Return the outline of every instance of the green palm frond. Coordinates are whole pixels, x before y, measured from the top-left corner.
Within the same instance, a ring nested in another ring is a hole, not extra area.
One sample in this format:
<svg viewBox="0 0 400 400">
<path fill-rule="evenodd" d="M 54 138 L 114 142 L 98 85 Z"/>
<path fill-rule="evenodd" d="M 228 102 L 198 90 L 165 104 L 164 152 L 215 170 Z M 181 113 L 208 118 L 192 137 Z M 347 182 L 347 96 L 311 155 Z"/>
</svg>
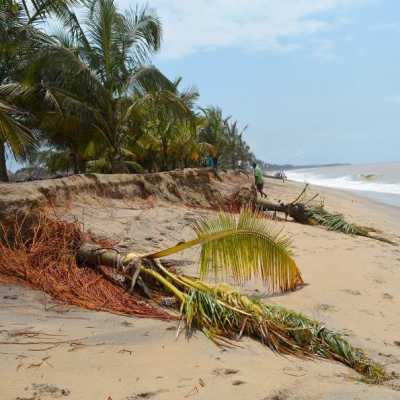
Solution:
<svg viewBox="0 0 400 400">
<path fill-rule="evenodd" d="M 335 213 L 331 213 L 327 211 L 323 206 L 310 208 L 308 212 L 311 218 L 321 225 L 326 227 L 328 230 L 340 232 L 347 234 L 354 235 L 359 235 L 364 236 L 368 234 L 368 230 L 358 225 L 351 223 L 347 222 L 343 214 Z"/>
<path fill-rule="evenodd" d="M 63 17 L 69 13 L 70 8 L 75 6 L 79 4 L 80 0 L 36 0 L 31 2 L 33 7 L 33 11 L 29 18 L 29 23 L 34 23 L 38 21 L 51 14 L 59 17 Z"/>
<path fill-rule="evenodd" d="M 124 163 L 128 169 L 130 173 L 143 173 L 145 172 L 142 166 L 138 162 L 131 160 L 125 160 Z"/>
<path fill-rule="evenodd" d="M 297 283 L 302 282 L 301 275 L 292 255 L 288 238 L 272 230 L 260 213 L 244 208 L 238 216 L 226 213 L 221 213 L 210 219 L 204 218 L 194 223 L 193 228 L 197 235 L 197 239 L 179 244 L 171 248 L 146 256 L 153 259 L 164 257 L 197 245 L 202 245 L 200 260 L 200 275 L 204 278 L 212 271 L 216 278 L 220 273 L 224 276 L 232 276 L 236 282 L 243 283 L 253 278 L 261 278 L 266 285 L 273 291 L 285 291 L 294 289 Z"/>
<path fill-rule="evenodd" d="M 133 49 L 133 55 L 131 54 L 136 64 L 144 64 L 148 62 L 150 53 L 158 51 L 160 47 L 162 35 L 162 27 L 159 18 L 150 11 L 147 6 L 142 8 L 137 7 L 134 9 L 130 9 L 125 12 L 123 22 L 123 27 L 122 31 L 124 35 L 123 39 L 126 44 L 126 49 Z"/>
<path fill-rule="evenodd" d="M 150 65 L 142 65 L 134 69 L 130 75 L 127 80 L 125 90 L 132 92 L 136 94 L 143 95 L 163 90 L 172 91 L 175 89 L 173 84 L 159 69 L 154 66 Z"/>
<path fill-rule="evenodd" d="M 189 337 L 195 329 L 199 329 L 210 339 L 219 345 L 232 345 L 243 336 L 247 336 L 259 341 L 275 352 L 305 358 L 318 357 L 324 359 L 338 361 L 362 374 L 365 380 L 371 383 L 382 383 L 390 378 L 383 366 L 373 361 L 360 349 L 353 346 L 339 334 L 328 329 L 324 325 L 297 312 L 289 310 L 277 305 L 267 304 L 251 299 L 224 283 L 214 286 L 196 279 L 173 273 L 165 268 L 158 262 L 159 272 L 143 267 L 142 271 L 155 279 L 177 298 L 180 304 L 180 312 L 186 323 L 186 332 Z"/>
<path fill-rule="evenodd" d="M 182 98 L 169 90 L 162 89 L 160 90 L 154 88 L 144 94 L 143 94 L 132 97 L 129 106 L 127 107 L 122 120 L 125 122 L 132 119 L 134 117 L 138 117 L 137 112 L 147 108 L 155 109 L 157 112 L 159 117 L 164 117 L 163 121 L 167 124 L 173 121 L 178 120 L 190 119 L 193 115 L 192 111 Z M 141 119 L 149 117 L 145 112 Z"/>
<path fill-rule="evenodd" d="M 80 23 L 76 13 L 69 9 L 62 15 L 58 16 L 61 21 L 63 25 L 65 34 L 65 35 L 70 37 L 70 39 L 67 39 L 61 35 L 61 42 L 74 43 L 79 43 L 81 49 L 87 54 L 91 52 L 91 46 L 85 32 Z M 57 33 L 61 34 L 61 30 Z M 65 29 L 67 29 L 66 33 Z"/>
<path fill-rule="evenodd" d="M 276 305 L 259 303 L 250 299 L 224 284 L 213 287 L 201 282 L 193 282 L 181 309 L 186 319 L 189 335 L 193 328 L 201 329 L 208 337 L 217 343 L 225 344 L 227 340 L 237 340 L 243 335 L 249 336 L 260 341 L 272 350 L 282 354 L 288 354 L 306 358 L 315 357 L 338 361 L 352 368 L 364 376 L 367 381 L 374 383 L 381 383 L 389 378 L 382 366 L 369 359 L 361 349 L 354 347 L 340 335 L 328 329 L 320 323 L 301 314 Z M 185 282 L 190 284 L 190 280 L 186 278 Z"/>
<path fill-rule="evenodd" d="M 34 136 L 30 130 L 14 117 L 19 113 L 17 109 L 4 101 L 0 100 L 0 142 L 4 142 L 9 144 L 11 150 L 16 157 L 25 155 L 26 146 L 35 144 L 35 140 Z"/>
<path fill-rule="evenodd" d="M 294 289 L 299 275 L 299 271 L 293 258 L 288 238 L 272 230 L 261 215 L 248 209 L 244 209 L 237 218 L 231 214 L 222 213 L 215 219 L 203 219 L 195 223 L 195 230 L 200 240 L 231 231 L 230 235 L 223 236 L 216 240 L 204 241 L 201 252 L 200 273 L 201 277 L 206 277 L 211 270 L 217 277 L 219 271 L 226 277 L 232 274 L 235 280 L 242 283 L 253 278 L 261 278 L 273 291 Z"/>
</svg>

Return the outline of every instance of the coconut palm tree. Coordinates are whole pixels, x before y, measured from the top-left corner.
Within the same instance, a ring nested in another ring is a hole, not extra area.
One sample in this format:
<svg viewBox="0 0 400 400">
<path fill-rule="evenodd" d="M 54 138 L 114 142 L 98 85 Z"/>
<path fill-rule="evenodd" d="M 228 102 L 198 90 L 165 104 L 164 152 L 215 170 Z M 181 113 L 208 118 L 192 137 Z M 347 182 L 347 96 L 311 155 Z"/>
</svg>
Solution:
<svg viewBox="0 0 400 400">
<path fill-rule="evenodd" d="M 1 39 L 0 46 L 0 85 L 7 84 L 19 79 L 25 66 L 32 60 L 38 50 L 48 38 L 46 34 L 37 29 L 37 24 L 43 21 L 49 14 L 62 15 L 67 12 L 70 5 L 76 4 L 75 0 L 42 0 L 28 1 L 0 0 L 0 35 Z M 28 114 L 9 102 L 3 92 L 0 96 L 0 181 L 8 181 L 6 165 L 6 148 L 8 147 L 15 158 L 24 158 L 27 154 L 27 148 L 33 144 L 34 136 L 24 124 L 24 118 Z"/>
<path fill-rule="evenodd" d="M 26 79 L 31 85 L 45 86 L 47 91 L 65 118 L 75 118 L 91 126 L 87 132 L 94 131 L 103 139 L 98 144 L 103 154 L 110 163 L 112 172 L 126 171 L 126 153 L 124 149 L 129 138 L 135 136 L 135 132 L 131 129 L 139 107 L 151 100 L 152 96 L 163 97 L 164 101 L 170 100 L 173 108 L 175 99 L 170 98 L 168 91 L 174 90 L 174 86 L 156 67 L 147 65 L 152 54 L 159 49 L 161 37 L 161 23 L 147 8 L 131 10 L 123 13 L 118 11 L 114 0 L 91 0 L 86 2 L 80 17 L 71 11 L 68 17 L 63 19 L 67 31 L 54 35 L 56 43 L 45 50 L 27 72 Z"/>
<path fill-rule="evenodd" d="M 171 160 L 171 165 L 173 169 L 180 168 L 195 167 L 201 165 L 201 161 L 206 151 L 205 145 L 199 141 L 199 131 L 200 119 L 197 117 L 194 121 L 188 122 L 184 122 L 178 125 L 175 134 L 170 143 L 170 148 L 169 152 Z"/>
<path fill-rule="evenodd" d="M 243 159 L 244 154 L 243 150 L 245 143 L 243 139 L 243 135 L 247 128 L 246 125 L 240 132 L 237 121 L 228 121 L 226 128 L 226 145 L 223 157 L 226 165 L 236 170 L 239 161 L 243 162 L 248 160 Z"/>
<path fill-rule="evenodd" d="M 143 138 L 142 145 L 150 149 L 153 153 L 157 153 L 158 170 L 166 170 L 177 167 L 178 159 L 183 158 L 183 154 L 176 154 L 176 145 L 179 141 L 179 137 L 193 138 L 193 136 L 187 136 L 186 132 L 194 131 L 197 119 L 193 110 L 194 104 L 199 95 L 196 89 L 191 88 L 181 91 L 178 89 L 183 78 L 178 78 L 173 83 L 173 90 L 168 91 L 169 97 L 166 102 L 165 91 L 160 91 L 152 96 L 152 100 L 148 105 L 146 119 L 146 134 Z M 181 107 L 171 107 L 171 101 L 178 105 Z"/>
<path fill-rule="evenodd" d="M 127 171 L 127 165 L 134 161 L 126 159 L 133 156 L 126 148 L 127 143 L 143 134 L 140 122 L 141 110 L 143 105 L 153 101 L 153 96 L 175 108 L 182 110 L 182 99 L 170 95 L 175 89 L 174 85 L 156 68 L 148 64 L 152 53 L 159 49 L 161 37 L 161 25 L 157 17 L 146 8 L 129 10 L 123 14 L 119 12 L 113 0 L 92 0 L 85 3 L 82 12 L 78 15 L 66 8 L 57 14 L 64 26 L 64 30 L 57 33 L 37 53 L 28 67 L 24 68 L 23 75 L 24 89 L 14 82 L 8 83 L 5 90 L 13 100 L 24 106 L 31 106 L 31 97 L 39 95 L 46 103 L 47 109 L 40 107 L 34 110 L 38 116 L 39 128 L 48 143 L 52 146 L 59 147 L 61 142 L 71 155 L 75 168 L 89 154 L 94 159 L 101 153 L 106 171 L 117 172 Z"/>
<path fill-rule="evenodd" d="M 201 109 L 204 115 L 204 126 L 200 132 L 200 141 L 204 143 L 208 144 L 208 149 L 210 154 L 213 158 L 216 165 L 227 147 L 227 130 L 228 122 L 231 117 L 224 118 L 221 109 L 217 107 L 208 107 Z"/>
</svg>

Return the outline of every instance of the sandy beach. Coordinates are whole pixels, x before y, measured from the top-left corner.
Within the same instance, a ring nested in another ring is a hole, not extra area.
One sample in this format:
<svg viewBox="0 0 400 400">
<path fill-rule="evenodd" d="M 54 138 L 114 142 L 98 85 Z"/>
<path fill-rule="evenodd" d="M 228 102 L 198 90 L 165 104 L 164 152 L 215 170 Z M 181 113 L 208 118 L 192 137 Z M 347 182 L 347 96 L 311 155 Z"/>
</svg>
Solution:
<svg viewBox="0 0 400 400">
<path fill-rule="evenodd" d="M 278 356 L 256 341 L 245 338 L 235 348 L 218 348 L 199 332 L 188 340 L 183 333 L 177 338 L 177 323 L 135 318 L 85 310 L 58 304 L 45 294 L 18 286 L 1 284 L 0 289 L 0 398 L 7 400 L 33 400 L 46 399 L 97 400 L 170 399 L 295 400 L 400 399 L 400 381 L 395 379 L 383 385 L 369 385 L 362 382 L 358 374 L 338 363 Z M 240 290 L 305 314 L 325 323 L 330 328 L 342 332 L 351 343 L 366 350 L 371 357 L 385 365 L 389 371 L 400 372 L 400 248 L 367 238 L 350 236 L 328 231 L 322 227 L 301 225 L 290 221 L 271 221 L 271 225 L 292 237 L 295 256 L 307 286 L 295 292 L 271 297 L 260 283 L 249 283 Z M 150 209 L 140 201 L 114 198 L 100 199 L 93 196 L 75 200 L 66 207 L 59 207 L 57 212 L 67 218 L 75 217 L 97 236 L 118 240 L 120 249 L 140 251 L 161 248 L 191 237 L 190 223 L 199 215 L 214 212 L 165 201 L 157 201 Z M 312 187 L 311 194 L 318 192 L 328 209 L 343 213 L 349 221 L 381 230 L 391 240 L 400 243 L 400 209 L 388 206 L 341 191 Z M 302 188 L 301 184 L 268 179 L 264 184 L 271 200 L 293 200 Z M 192 250 L 174 258 L 182 271 L 195 274 L 197 251 Z"/>
<path fill-rule="evenodd" d="M 255 1 L 157 0 L 138 2 L 115 0 L 0 0 L 0 400 L 400 400 L 400 105 L 399 44 L 400 0 L 259 0 Z"/>
</svg>

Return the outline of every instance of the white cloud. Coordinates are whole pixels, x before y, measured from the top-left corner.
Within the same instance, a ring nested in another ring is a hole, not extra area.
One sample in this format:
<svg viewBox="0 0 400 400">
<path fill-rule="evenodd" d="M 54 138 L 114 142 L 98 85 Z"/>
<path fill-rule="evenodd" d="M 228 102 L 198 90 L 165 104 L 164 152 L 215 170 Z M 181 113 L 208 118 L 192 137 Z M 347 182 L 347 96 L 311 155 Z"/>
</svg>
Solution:
<svg viewBox="0 0 400 400">
<path fill-rule="evenodd" d="M 161 55 L 168 58 L 179 58 L 200 51 L 232 47 L 249 50 L 289 50 L 299 47 L 298 38 L 326 31 L 341 22 L 326 18 L 326 13 L 362 2 L 367 0 L 153 0 L 148 4 L 156 10 L 163 23 L 164 31 L 163 47 Z M 119 0 L 121 7 L 128 6 L 128 0 Z"/>
</svg>

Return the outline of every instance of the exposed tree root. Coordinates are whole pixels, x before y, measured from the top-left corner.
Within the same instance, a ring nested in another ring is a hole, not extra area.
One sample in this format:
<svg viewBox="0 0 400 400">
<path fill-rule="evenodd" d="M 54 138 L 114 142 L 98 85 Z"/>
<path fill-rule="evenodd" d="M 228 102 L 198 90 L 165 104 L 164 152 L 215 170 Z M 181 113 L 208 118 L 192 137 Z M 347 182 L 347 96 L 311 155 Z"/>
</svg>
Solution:
<svg viewBox="0 0 400 400">
<path fill-rule="evenodd" d="M 145 301 L 138 294 L 129 294 L 122 288 L 114 284 L 91 268 L 79 267 L 76 262 L 76 251 L 87 237 L 82 231 L 79 223 L 69 223 L 49 218 L 49 216 L 41 214 L 34 225 L 18 218 L 10 228 L 3 227 L 0 236 L 0 281 L 9 283 L 13 282 L 23 284 L 43 291 L 60 301 L 89 309 L 100 310 L 131 315 L 169 320 L 176 318 L 160 308 Z"/>
</svg>

